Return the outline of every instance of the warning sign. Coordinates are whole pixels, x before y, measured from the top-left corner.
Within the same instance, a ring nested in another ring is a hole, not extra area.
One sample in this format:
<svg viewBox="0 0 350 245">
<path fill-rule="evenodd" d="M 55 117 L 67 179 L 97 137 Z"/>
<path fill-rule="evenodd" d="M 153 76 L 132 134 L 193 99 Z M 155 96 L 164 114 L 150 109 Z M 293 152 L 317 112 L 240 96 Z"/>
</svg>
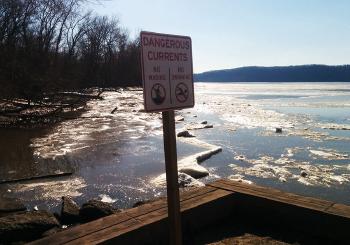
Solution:
<svg viewBox="0 0 350 245">
<path fill-rule="evenodd" d="M 192 45 L 190 37 L 163 34 L 148 32 L 141 32 L 141 39 L 142 55 L 141 56 L 144 97 L 145 111 L 163 111 L 193 107 L 194 103 L 193 75 L 192 56 Z"/>
</svg>

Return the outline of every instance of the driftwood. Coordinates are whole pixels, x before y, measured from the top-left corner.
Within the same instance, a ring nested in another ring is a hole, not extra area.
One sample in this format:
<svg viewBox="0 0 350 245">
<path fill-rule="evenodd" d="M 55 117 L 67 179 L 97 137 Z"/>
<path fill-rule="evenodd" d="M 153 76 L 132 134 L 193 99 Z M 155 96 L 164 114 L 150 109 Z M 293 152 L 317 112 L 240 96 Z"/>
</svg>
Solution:
<svg viewBox="0 0 350 245">
<path fill-rule="evenodd" d="M 51 178 L 53 178 L 67 176 L 74 174 L 71 172 L 63 172 L 61 173 L 57 173 L 45 175 L 35 176 L 26 177 L 22 178 L 6 180 L 0 180 L 0 184 L 16 183 L 17 182 L 28 181 L 40 179 Z"/>
<path fill-rule="evenodd" d="M 50 96 L 60 96 L 77 97 L 87 99 L 98 99 L 102 100 L 103 99 L 100 95 L 103 91 L 96 95 L 88 94 L 84 93 L 74 92 L 58 92 L 47 94 Z"/>
<path fill-rule="evenodd" d="M 51 122 L 56 122 L 64 119 L 67 113 L 79 111 L 85 107 L 87 100 L 96 99 L 102 100 L 101 94 L 105 91 L 101 90 L 96 96 L 96 93 L 92 94 L 95 91 L 88 91 L 83 93 L 79 92 L 63 92 L 45 93 L 38 99 L 30 103 L 26 100 L 16 98 L 11 100 L 7 99 L 0 99 L 0 121 L 0 126 L 8 127 L 27 126 L 32 126 L 30 125 L 38 126 Z"/>
<path fill-rule="evenodd" d="M 115 107 L 111 112 L 111 114 L 114 114 L 118 109 L 118 107 Z"/>
</svg>

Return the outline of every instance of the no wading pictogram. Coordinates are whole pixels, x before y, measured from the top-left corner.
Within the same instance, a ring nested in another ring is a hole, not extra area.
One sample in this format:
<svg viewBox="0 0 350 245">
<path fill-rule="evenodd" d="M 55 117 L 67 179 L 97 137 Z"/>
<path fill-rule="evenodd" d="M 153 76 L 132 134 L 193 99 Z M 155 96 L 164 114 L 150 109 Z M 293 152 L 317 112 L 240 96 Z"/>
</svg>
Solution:
<svg viewBox="0 0 350 245">
<path fill-rule="evenodd" d="M 156 105 L 159 105 L 163 103 L 166 97 L 166 94 L 164 86 L 159 83 L 157 83 L 153 85 L 151 92 L 151 97 L 153 101 Z"/>
<path fill-rule="evenodd" d="M 183 83 L 178 83 L 175 89 L 175 91 L 176 99 L 180 102 L 182 103 L 186 101 L 188 99 L 189 93 L 187 85 Z"/>
</svg>

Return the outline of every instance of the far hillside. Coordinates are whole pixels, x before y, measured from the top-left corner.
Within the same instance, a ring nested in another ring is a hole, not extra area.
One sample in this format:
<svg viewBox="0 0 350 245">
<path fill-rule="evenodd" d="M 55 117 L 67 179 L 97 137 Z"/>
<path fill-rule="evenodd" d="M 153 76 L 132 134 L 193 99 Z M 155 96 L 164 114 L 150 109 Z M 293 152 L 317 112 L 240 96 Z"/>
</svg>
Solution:
<svg viewBox="0 0 350 245">
<path fill-rule="evenodd" d="M 350 82 L 350 65 L 333 66 L 321 65 L 300 65 L 298 66 L 285 66 L 263 67 L 255 66 L 221 70 L 210 71 L 194 75 L 194 81 L 209 82 Z"/>
</svg>

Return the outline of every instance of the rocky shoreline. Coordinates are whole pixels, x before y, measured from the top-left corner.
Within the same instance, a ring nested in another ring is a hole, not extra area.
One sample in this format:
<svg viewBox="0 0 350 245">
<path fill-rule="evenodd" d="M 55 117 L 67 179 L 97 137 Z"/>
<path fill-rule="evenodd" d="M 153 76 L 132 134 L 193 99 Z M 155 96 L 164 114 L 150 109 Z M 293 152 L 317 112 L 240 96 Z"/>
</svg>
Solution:
<svg viewBox="0 0 350 245">
<path fill-rule="evenodd" d="M 100 201 L 96 199 L 89 200 L 80 207 L 71 197 L 65 196 L 62 199 L 61 209 L 60 213 L 52 213 L 45 210 L 38 210 L 35 208 L 29 211 L 22 205 L 13 206 L 12 208 L 4 209 L 0 209 L 0 244 L 17 244 L 32 241 L 61 231 L 73 226 L 89 222 L 121 211 L 121 210 L 108 203 Z M 140 205 L 144 203 L 143 201 L 139 201 L 134 206 Z"/>
</svg>

